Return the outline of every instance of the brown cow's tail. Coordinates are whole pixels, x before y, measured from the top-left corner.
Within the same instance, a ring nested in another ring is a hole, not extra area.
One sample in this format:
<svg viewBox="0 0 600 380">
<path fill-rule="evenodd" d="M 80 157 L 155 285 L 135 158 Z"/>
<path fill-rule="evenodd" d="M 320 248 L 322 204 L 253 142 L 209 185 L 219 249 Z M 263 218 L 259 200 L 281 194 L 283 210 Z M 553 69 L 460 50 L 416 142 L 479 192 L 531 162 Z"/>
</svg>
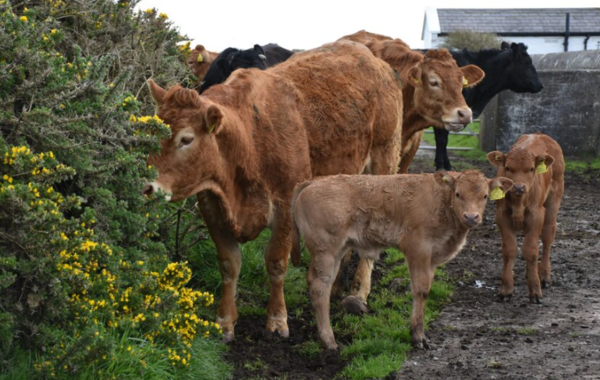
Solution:
<svg viewBox="0 0 600 380">
<path fill-rule="evenodd" d="M 295 219 L 294 212 L 296 201 L 301 192 L 314 181 L 308 180 L 296 185 L 294 192 L 291 207 L 293 228 L 292 229 L 292 245 L 291 256 L 292 262 L 294 266 L 299 266 L 301 258 L 300 238 L 300 234 Z"/>
</svg>

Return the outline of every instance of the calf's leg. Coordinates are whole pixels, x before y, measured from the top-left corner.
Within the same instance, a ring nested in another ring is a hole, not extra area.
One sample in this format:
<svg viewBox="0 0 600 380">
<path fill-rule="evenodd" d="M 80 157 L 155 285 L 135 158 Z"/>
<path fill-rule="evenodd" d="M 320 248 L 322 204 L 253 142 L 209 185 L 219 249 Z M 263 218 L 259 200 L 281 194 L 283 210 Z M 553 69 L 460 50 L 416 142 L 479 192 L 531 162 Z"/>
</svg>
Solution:
<svg viewBox="0 0 600 380">
<path fill-rule="evenodd" d="M 411 280 L 411 290 L 413 297 L 413 307 L 411 319 L 411 342 L 414 347 L 418 349 L 430 349 L 424 333 L 424 311 L 425 303 L 430 291 L 435 269 L 430 265 L 430 254 L 423 252 L 415 253 L 411 252 L 410 256 L 406 254 Z"/>
<path fill-rule="evenodd" d="M 558 197 L 552 195 L 546 203 L 546 212 L 541 237 L 543 245 L 542 255 L 539 270 L 539 277 L 543 288 L 545 288 L 551 284 L 551 269 L 550 258 L 551 248 L 554 241 L 557 228 L 557 216 L 561 201 L 562 194 Z"/>
<path fill-rule="evenodd" d="M 514 263 L 517 253 L 517 241 L 515 233 L 512 228 L 509 220 L 507 220 L 505 215 L 501 216 L 497 213 L 496 220 L 501 233 L 502 241 L 502 249 L 503 267 L 502 271 L 501 284 L 498 295 L 501 300 L 510 300 L 512 296 L 514 287 L 513 272 Z"/>
<path fill-rule="evenodd" d="M 335 252 L 310 250 L 311 254 L 311 261 L 307 277 L 310 297 L 315 314 L 316 323 L 319 335 L 322 343 L 325 348 L 334 350 L 338 348 L 331 326 L 330 319 L 330 297 L 332 285 L 339 268 L 339 259 L 335 257 Z"/>
<path fill-rule="evenodd" d="M 538 246 L 540 235 L 541 223 L 537 222 L 531 223 L 525 231 L 522 251 L 524 260 L 526 261 L 526 274 L 530 303 L 540 303 L 543 296 L 541 288 L 540 279 L 538 272 L 538 264 L 539 250 Z"/>
</svg>

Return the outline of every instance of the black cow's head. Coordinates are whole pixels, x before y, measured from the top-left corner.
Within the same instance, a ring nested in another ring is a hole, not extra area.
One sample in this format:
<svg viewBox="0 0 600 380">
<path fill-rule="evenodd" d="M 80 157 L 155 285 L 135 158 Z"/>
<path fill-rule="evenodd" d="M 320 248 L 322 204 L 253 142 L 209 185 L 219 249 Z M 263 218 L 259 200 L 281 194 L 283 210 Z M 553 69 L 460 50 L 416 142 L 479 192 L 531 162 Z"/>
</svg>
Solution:
<svg viewBox="0 0 600 380">
<path fill-rule="evenodd" d="M 261 45 L 254 45 L 253 49 L 241 50 L 234 48 L 228 48 L 223 51 L 219 55 L 211 64 L 204 78 L 204 81 L 200 87 L 198 92 L 202 93 L 209 88 L 214 85 L 222 83 L 237 69 L 244 68 L 258 68 L 262 70 L 266 68 L 265 64 L 266 56 Z"/>
<path fill-rule="evenodd" d="M 508 89 L 518 93 L 538 93 L 544 88 L 540 81 L 536 70 L 532 63 L 532 60 L 530 56 L 527 52 L 527 46 L 522 43 L 513 43 L 509 45 L 507 42 L 502 42 L 501 49 L 506 50 L 510 52 L 510 63 L 508 71 Z"/>
</svg>

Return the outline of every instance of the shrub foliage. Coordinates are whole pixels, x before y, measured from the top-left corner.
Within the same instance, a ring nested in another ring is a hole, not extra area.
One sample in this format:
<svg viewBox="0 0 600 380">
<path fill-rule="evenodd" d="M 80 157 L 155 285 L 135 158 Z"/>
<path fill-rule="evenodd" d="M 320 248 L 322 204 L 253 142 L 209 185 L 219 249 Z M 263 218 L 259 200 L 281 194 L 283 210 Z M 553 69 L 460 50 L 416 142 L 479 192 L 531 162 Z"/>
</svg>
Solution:
<svg viewBox="0 0 600 380">
<path fill-rule="evenodd" d="M 460 50 L 466 48 L 472 51 L 477 51 L 483 49 L 496 49 L 500 48 L 501 40 L 495 33 L 488 33 L 476 32 L 468 30 L 458 30 L 460 31 L 453 32 L 448 35 L 440 47 Z"/>
<path fill-rule="evenodd" d="M 147 155 L 158 149 L 157 141 L 171 132 L 158 117 L 147 116 L 155 111 L 144 82 L 152 76 L 158 83 L 193 83 L 195 79 L 183 65 L 190 46 L 172 25 L 167 16 L 154 10 L 134 11 L 136 2 L 101 0 L 0 1 L 0 374 L 10 370 L 18 353 L 30 351 L 36 374 L 42 377 L 84 377 L 93 372 L 102 377 L 118 376 L 116 362 L 129 355 L 127 370 L 142 378 L 153 378 L 150 360 L 167 362 L 167 371 L 185 371 L 194 357 L 191 352 L 195 338 L 219 332 L 219 326 L 203 318 L 203 309 L 214 301 L 212 295 L 187 287 L 192 274 L 185 262 L 171 262 L 167 253 L 173 248 L 169 240 L 174 216 L 161 198 L 146 199 L 140 193 L 143 183 L 157 174 L 144 163 Z"/>
</svg>

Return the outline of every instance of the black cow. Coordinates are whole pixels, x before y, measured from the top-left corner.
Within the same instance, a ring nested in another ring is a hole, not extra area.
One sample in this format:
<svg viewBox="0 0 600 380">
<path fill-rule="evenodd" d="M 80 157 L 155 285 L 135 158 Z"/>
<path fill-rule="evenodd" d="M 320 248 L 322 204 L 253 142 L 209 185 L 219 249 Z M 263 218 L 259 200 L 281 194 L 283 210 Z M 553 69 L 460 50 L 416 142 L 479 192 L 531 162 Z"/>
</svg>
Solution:
<svg viewBox="0 0 600 380">
<path fill-rule="evenodd" d="M 230 47 L 221 52 L 217 58 L 212 62 L 198 90 L 200 94 L 212 86 L 224 82 L 234 70 L 241 68 L 258 68 L 263 70 L 287 59 L 294 53 L 275 44 L 269 44 L 264 46 L 256 45 L 251 49 L 246 50 L 242 50 Z"/>
<path fill-rule="evenodd" d="M 480 50 L 479 52 L 471 52 L 466 49 L 451 52 L 459 67 L 471 64 L 479 66 L 485 73 L 484 79 L 476 86 L 464 89 L 463 93 L 466 103 L 472 110 L 474 118 L 478 117 L 492 98 L 502 91 L 509 90 L 519 93 L 538 93 L 544 88 L 538 77 L 537 72 L 527 51 L 527 47 L 522 43 L 512 43 L 502 42 L 501 49 Z M 444 129 L 434 128 L 436 147 L 435 165 L 437 170 L 453 170 L 448 157 L 447 150 L 449 132 Z"/>
</svg>

